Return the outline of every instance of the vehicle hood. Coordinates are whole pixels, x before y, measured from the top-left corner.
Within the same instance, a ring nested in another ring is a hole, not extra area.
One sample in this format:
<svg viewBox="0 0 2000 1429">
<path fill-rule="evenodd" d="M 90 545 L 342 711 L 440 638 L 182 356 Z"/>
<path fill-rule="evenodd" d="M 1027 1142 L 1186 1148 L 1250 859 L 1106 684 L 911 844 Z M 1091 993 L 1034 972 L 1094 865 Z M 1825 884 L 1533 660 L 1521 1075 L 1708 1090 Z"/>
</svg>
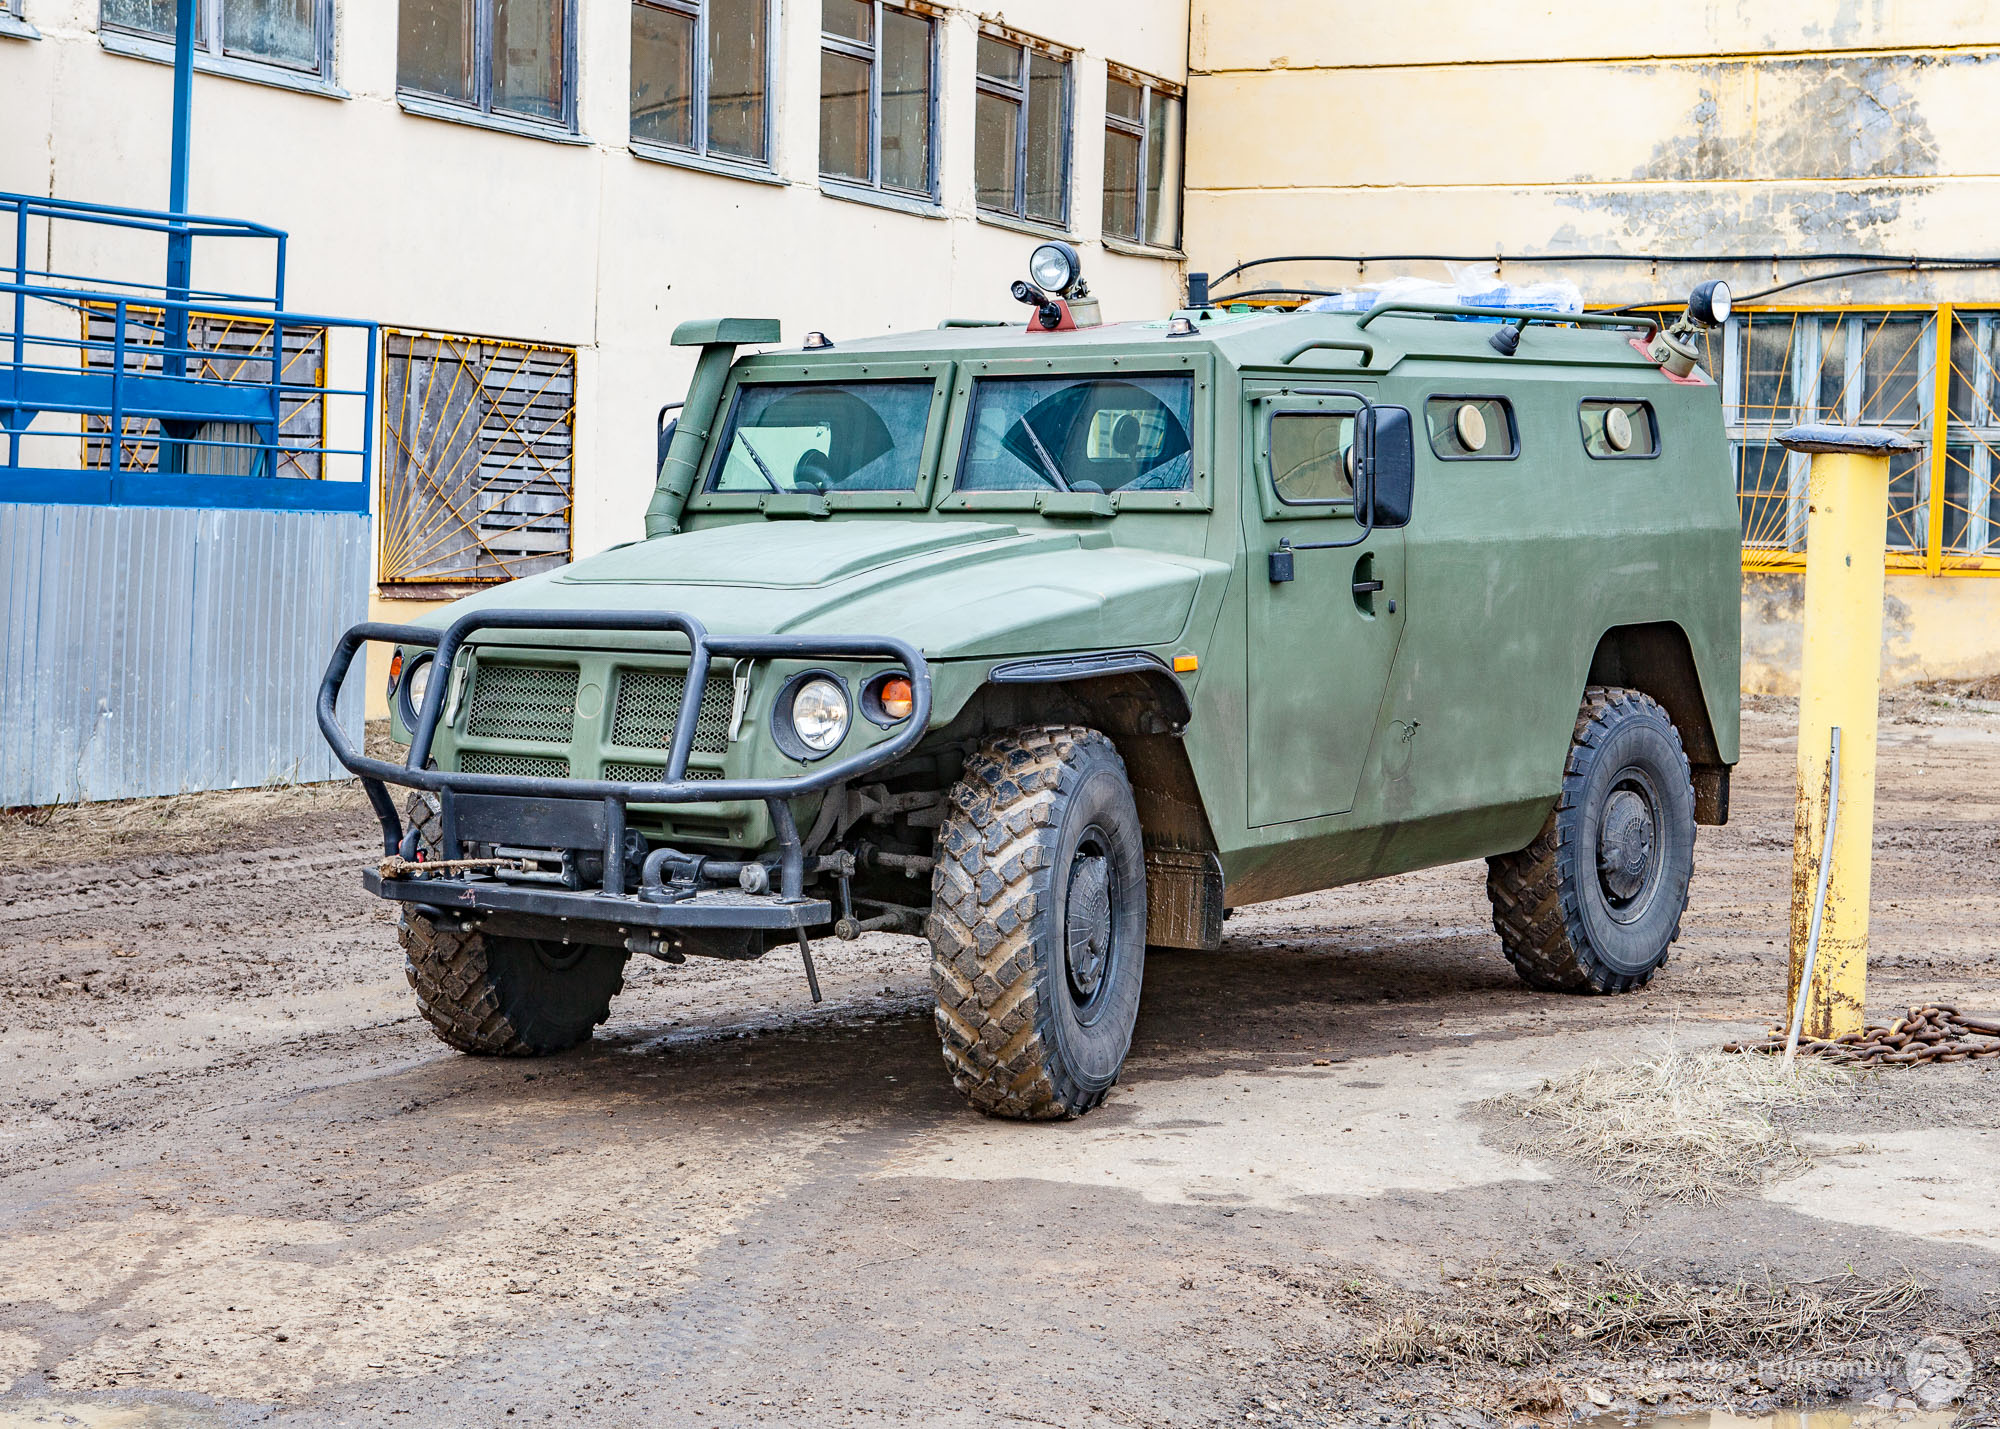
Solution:
<svg viewBox="0 0 2000 1429">
<path fill-rule="evenodd" d="M 553 572 L 483 592 L 440 613 L 445 619 L 478 608 L 673 610 L 692 615 L 713 632 L 735 634 L 877 635 L 905 639 L 931 658 L 999 657 L 1170 643 L 1182 635 L 1203 573 L 1226 568 L 1198 557 L 1111 546 L 1105 533 L 1018 529 L 1012 525 L 927 519 L 916 521 L 755 521 L 711 527 L 619 547 Z"/>
</svg>

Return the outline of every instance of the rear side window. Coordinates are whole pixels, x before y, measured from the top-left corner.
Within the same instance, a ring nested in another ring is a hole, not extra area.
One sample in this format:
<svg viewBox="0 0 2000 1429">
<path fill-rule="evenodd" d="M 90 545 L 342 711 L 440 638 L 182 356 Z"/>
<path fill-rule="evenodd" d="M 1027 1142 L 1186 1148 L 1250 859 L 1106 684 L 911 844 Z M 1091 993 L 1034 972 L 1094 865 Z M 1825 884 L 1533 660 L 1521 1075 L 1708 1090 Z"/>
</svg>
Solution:
<svg viewBox="0 0 2000 1429">
<path fill-rule="evenodd" d="M 968 439 L 956 484 L 960 491 L 1063 490 L 1106 492 L 1179 491 L 1191 489 L 1191 376 L 1136 376 L 1099 378 L 989 378 L 974 383 Z"/>
<path fill-rule="evenodd" d="M 1581 430 L 1586 454 L 1595 459 L 1651 458 L 1659 454 L 1658 430 L 1650 403 L 1642 401 L 1611 399 L 1585 399 L 1579 407 Z"/>
<path fill-rule="evenodd" d="M 1520 452 L 1511 406 L 1504 398 L 1443 394 L 1430 397 L 1425 406 L 1427 430 L 1433 451 L 1442 460 L 1513 460 Z"/>
<path fill-rule="evenodd" d="M 1274 413 L 1270 425 L 1270 453 L 1271 477 L 1278 498 L 1286 504 L 1319 504 L 1350 501 L 1353 496 L 1350 463 L 1355 421 L 1354 412 L 1312 412 Z"/>
</svg>

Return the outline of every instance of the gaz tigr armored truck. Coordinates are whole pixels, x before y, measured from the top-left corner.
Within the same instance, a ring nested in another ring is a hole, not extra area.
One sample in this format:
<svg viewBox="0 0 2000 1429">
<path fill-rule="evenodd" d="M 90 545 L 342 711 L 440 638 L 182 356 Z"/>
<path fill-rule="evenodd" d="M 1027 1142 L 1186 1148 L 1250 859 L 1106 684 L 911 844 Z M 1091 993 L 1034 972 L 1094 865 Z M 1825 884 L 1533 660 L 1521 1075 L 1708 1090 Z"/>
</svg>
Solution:
<svg viewBox="0 0 2000 1429">
<path fill-rule="evenodd" d="M 395 904 L 417 1004 L 443 1041 L 472 1054 L 546 1054 L 581 1042 L 606 1016 L 627 959 L 800 957 L 815 998 L 814 942 L 886 929 L 928 937 L 944 1062 L 980 1111 L 1017 1118 L 1075 1117 L 1103 1101 L 1130 1046 L 1148 948 L 1218 950 L 1228 908 L 1483 856 L 1500 948 L 1530 987 L 1611 994 L 1641 987 L 1667 960 L 1685 906 L 1698 824 L 1724 822 L 1738 742 L 1739 524 L 1716 387 L 1693 363 L 1691 337 L 1726 314 L 1726 289 L 1706 283 L 1667 331 L 1645 317 L 1383 304 L 1358 314 L 1189 307 L 1156 320 L 1098 324 L 1072 250 L 1051 243 L 1033 254 L 1025 325 L 946 323 L 939 330 L 781 349 L 775 321 L 730 319 L 683 324 L 672 340 L 700 348 L 689 390 L 663 446 L 643 540 L 454 603 L 425 624 L 356 626 L 341 640 L 320 691 L 320 725 L 380 816 L 384 853 L 366 886 Z M 365 757 L 340 730 L 333 703 L 366 641 L 394 645 L 390 694 L 402 762 Z"/>
</svg>

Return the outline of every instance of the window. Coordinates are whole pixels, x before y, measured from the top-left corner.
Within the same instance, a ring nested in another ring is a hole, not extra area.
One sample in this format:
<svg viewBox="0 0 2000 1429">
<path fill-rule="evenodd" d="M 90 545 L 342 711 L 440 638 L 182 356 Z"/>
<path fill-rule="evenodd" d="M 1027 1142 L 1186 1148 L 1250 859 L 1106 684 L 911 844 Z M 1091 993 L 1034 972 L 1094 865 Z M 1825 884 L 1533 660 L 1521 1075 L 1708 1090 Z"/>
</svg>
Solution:
<svg viewBox="0 0 2000 1429">
<path fill-rule="evenodd" d="M 571 128 L 574 114 L 574 17 L 569 0 L 401 0 L 397 87 L 403 96 L 487 115 Z"/>
<path fill-rule="evenodd" d="M 739 389 L 721 449 L 724 457 L 712 468 L 706 489 L 713 492 L 807 492 L 831 494 L 915 490 L 935 389 L 931 379 L 907 381 L 828 382 L 748 385 Z"/>
<path fill-rule="evenodd" d="M 1659 454 L 1657 429 L 1651 404 L 1641 401 L 1606 399 L 1587 399 L 1579 404 L 1579 417 L 1585 452 L 1594 459 L 1639 459 L 1655 457 Z"/>
<path fill-rule="evenodd" d="M 764 165 L 770 162 L 769 105 L 769 0 L 634 0 L 631 13 L 631 139 L 697 154 Z"/>
<path fill-rule="evenodd" d="M 957 481 L 958 490 L 1061 490 L 1085 492 L 1187 491 L 1191 486 L 1191 424 L 1192 378 L 1184 376 L 1110 378 L 1001 378 L 980 380 L 974 385 L 966 446 Z"/>
<path fill-rule="evenodd" d="M 1292 412 L 1274 414 L 1270 427 L 1271 477 L 1276 494 L 1285 504 L 1325 504 L 1353 500 L 1351 466 L 1355 419 L 1354 412 Z"/>
<path fill-rule="evenodd" d="M 332 0 L 195 0 L 195 45 L 197 56 L 264 64 L 319 77 L 332 82 Z M 172 44 L 175 36 L 176 0 L 101 0 L 101 24 L 105 31 L 130 33 Z"/>
<path fill-rule="evenodd" d="M 1166 248 L 1179 247 L 1182 168 L 1183 102 L 1177 91 L 1156 81 L 1112 75 L 1107 84 L 1103 208 L 1104 235 Z"/>
<path fill-rule="evenodd" d="M 979 39 L 975 164 L 979 207 L 1066 228 L 1068 222 L 1069 100 L 1069 62 L 1024 42 L 982 34 Z"/>
<path fill-rule="evenodd" d="M 820 120 L 820 172 L 824 178 L 882 190 L 935 198 L 934 154 L 935 34 L 932 19 L 873 0 L 823 0 Z"/>
<path fill-rule="evenodd" d="M 428 596 L 440 585 L 499 582 L 566 564 L 570 555 L 576 360 L 573 349 L 390 330 L 384 336 L 381 463 L 382 483 L 380 578 L 384 588 Z"/>
<path fill-rule="evenodd" d="M 0 37 L 12 37 L 26 39 L 40 39 L 39 31 L 25 20 L 23 13 L 23 0 L 0 0 Z"/>
<path fill-rule="evenodd" d="M 1518 455 L 1519 447 L 1510 404 L 1503 399 L 1477 396 L 1437 395 L 1427 399 L 1425 413 L 1430 443 L 1435 454 L 1442 460 L 1510 460 Z"/>
<path fill-rule="evenodd" d="M 267 435 L 252 423 L 214 420 L 201 422 L 183 452 L 183 470 L 191 474 L 319 479 L 324 475 L 322 460 L 326 422 L 327 332 L 323 326 L 288 326 L 284 329 L 277 430 L 271 436 L 282 450 L 274 453 L 253 449 Z M 264 319 L 190 312 L 186 343 L 196 354 L 186 364 L 186 376 L 213 382 L 270 383 L 273 323 Z M 165 319 L 161 309 L 132 306 L 127 309 L 125 371 L 130 376 L 162 374 Z M 126 416 L 123 420 L 118 464 L 126 473 L 159 471 L 159 419 Z M 114 367 L 115 307 L 109 303 L 89 302 L 82 305 L 85 368 L 108 370 Z M 103 414 L 86 414 L 84 464 L 90 471 L 111 469 L 110 418 Z"/>
</svg>

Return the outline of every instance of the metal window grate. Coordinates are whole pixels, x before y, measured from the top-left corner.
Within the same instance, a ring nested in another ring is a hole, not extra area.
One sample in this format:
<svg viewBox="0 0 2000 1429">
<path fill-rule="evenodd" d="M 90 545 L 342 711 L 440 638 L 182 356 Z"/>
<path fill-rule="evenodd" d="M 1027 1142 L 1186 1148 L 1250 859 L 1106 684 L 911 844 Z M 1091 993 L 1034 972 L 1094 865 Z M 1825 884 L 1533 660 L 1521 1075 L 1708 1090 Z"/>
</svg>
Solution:
<svg viewBox="0 0 2000 1429">
<path fill-rule="evenodd" d="M 499 753 L 483 751 L 462 751 L 459 756 L 460 772 L 468 773 L 546 778 L 570 778 L 570 764 L 567 758 Z"/>
<path fill-rule="evenodd" d="M 482 663 L 478 668 L 471 697 L 466 729 L 473 736 L 528 739 L 567 743 L 572 738 L 578 679 L 578 670 L 542 666 Z"/>
<path fill-rule="evenodd" d="M 603 778 L 610 780 L 637 782 L 658 782 L 665 778 L 665 766 L 626 762 L 607 762 L 603 767 Z M 721 779 L 723 775 L 720 770 L 690 766 L 686 772 L 686 779 L 692 781 Z"/>
<path fill-rule="evenodd" d="M 617 700 L 611 741 L 624 746 L 666 748 L 670 742 L 685 685 L 685 671 L 669 670 L 622 669 L 619 673 Z M 711 676 L 703 692 L 692 748 L 696 753 L 719 754 L 727 751 L 732 698 L 730 680 Z"/>
<path fill-rule="evenodd" d="M 381 551 L 380 579 L 386 586 L 506 581 L 556 568 L 570 560 L 576 353 L 570 348 L 388 330 L 384 336 Z"/>
</svg>

